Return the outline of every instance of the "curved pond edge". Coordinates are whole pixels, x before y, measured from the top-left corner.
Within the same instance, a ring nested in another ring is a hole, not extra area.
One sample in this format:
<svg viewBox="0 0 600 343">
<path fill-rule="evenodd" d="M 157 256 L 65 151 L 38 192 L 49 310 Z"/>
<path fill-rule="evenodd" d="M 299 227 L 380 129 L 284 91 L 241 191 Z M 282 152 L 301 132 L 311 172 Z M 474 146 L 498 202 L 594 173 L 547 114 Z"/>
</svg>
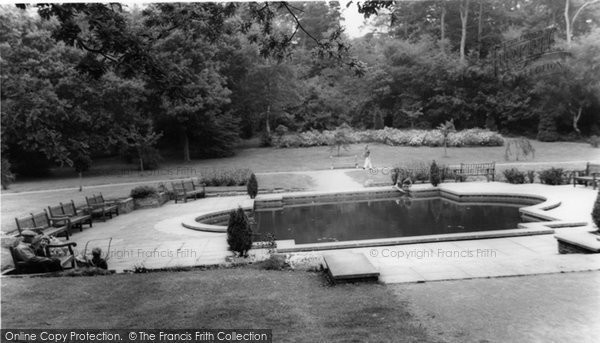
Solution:
<svg viewBox="0 0 600 343">
<path fill-rule="evenodd" d="M 405 237 L 352 241 L 300 244 L 296 245 L 293 240 L 277 240 L 278 247 L 277 252 L 294 252 L 378 246 L 481 239 L 550 234 L 554 233 L 554 228 L 575 227 L 588 225 L 585 221 L 576 222 L 562 220 L 549 215 L 547 211 L 555 208 L 561 205 L 561 201 L 556 198 L 518 192 L 478 191 L 464 191 L 424 185 L 420 187 L 414 187 L 410 194 L 415 198 L 442 197 L 453 202 L 485 204 L 494 203 L 522 206 L 519 210 L 524 220 L 532 222 L 519 223 L 516 229 Z M 298 206 L 310 204 L 319 204 L 386 199 L 397 197 L 401 194 L 393 187 L 374 187 L 372 188 L 349 191 L 323 192 L 305 192 L 282 194 L 272 194 L 260 195 L 254 200 L 253 204 L 242 207 L 248 213 L 256 209 L 277 209 L 287 206 Z M 181 224 L 188 229 L 217 233 L 226 233 L 227 227 L 219 224 L 227 223 L 229 212 L 235 208 L 222 209 L 184 216 Z"/>
</svg>

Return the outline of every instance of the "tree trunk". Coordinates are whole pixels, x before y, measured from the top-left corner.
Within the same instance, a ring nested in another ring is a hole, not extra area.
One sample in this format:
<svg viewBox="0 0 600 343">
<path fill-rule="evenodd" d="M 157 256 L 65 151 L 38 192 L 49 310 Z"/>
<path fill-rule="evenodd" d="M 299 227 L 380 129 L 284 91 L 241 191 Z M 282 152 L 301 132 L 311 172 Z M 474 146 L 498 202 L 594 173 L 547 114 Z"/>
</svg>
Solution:
<svg viewBox="0 0 600 343">
<path fill-rule="evenodd" d="M 565 27 L 566 37 L 567 43 L 570 48 L 571 44 L 571 22 L 569 16 L 569 12 L 570 0 L 565 0 L 565 8 L 564 12 L 565 22 Z"/>
<path fill-rule="evenodd" d="M 79 177 L 79 192 L 81 192 L 83 187 L 82 186 L 82 172 L 80 172 L 78 173 Z"/>
<path fill-rule="evenodd" d="M 482 22 L 483 4 L 483 0 L 479 0 L 479 6 L 478 25 L 478 33 L 477 37 L 478 53 L 478 58 L 482 57 L 481 56 L 482 43 L 481 39 L 482 33 Z"/>
<path fill-rule="evenodd" d="M 441 3 L 442 9 L 440 22 L 441 36 L 441 50 L 444 55 L 445 53 L 445 26 L 445 19 L 446 13 L 445 0 Z"/>
<path fill-rule="evenodd" d="M 270 110 L 271 106 L 269 105 L 267 106 L 266 117 L 266 125 L 265 127 L 267 136 L 270 136 L 270 131 L 271 133 L 269 120 L 270 116 Z"/>
<path fill-rule="evenodd" d="M 579 128 L 578 127 L 578 122 L 580 119 L 582 112 L 582 106 L 579 106 L 577 113 L 573 118 L 573 126 L 574 130 L 579 134 L 577 135 L 581 135 L 581 132 Z"/>
<path fill-rule="evenodd" d="M 137 150 L 140 163 L 140 171 L 143 172 L 144 170 L 143 160 L 143 156 L 141 148 L 138 148 Z"/>
<path fill-rule="evenodd" d="M 190 162 L 191 160 L 190 156 L 189 141 L 188 135 L 186 130 L 183 126 L 180 128 L 180 132 L 183 145 L 183 156 L 184 162 Z"/>
<path fill-rule="evenodd" d="M 460 16 L 462 27 L 461 32 L 460 55 L 460 63 L 464 65 L 466 62 L 466 57 L 465 50 L 466 46 L 467 28 L 469 5 L 470 0 L 463 0 L 460 7 Z"/>
</svg>

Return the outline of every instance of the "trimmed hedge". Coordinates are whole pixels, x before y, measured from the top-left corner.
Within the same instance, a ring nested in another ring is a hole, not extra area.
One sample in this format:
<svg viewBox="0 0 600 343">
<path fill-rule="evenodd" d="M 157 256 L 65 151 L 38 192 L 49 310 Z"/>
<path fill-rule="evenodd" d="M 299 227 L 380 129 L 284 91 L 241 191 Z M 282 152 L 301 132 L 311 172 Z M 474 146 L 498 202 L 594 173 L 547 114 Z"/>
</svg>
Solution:
<svg viewBox="0 0 600 343">
<path fill-rule="evenodd" d="M 200 182 L 204 183 L 207 186 L 241 186 L 246 185 L 252 173 L 250 169 L 244 168 L 246 169 L 214 169 L 210 170 L 202 171 L 200 179 Z"/>
<path fill-rule="evenodd" d="M 544 184 L 553 185 L 560 185 L 565 184 L 565 174 L 562 168 L 550 168 L 539 172 L 540 182 Z"/>
<path fill-rule="evenodd" d="M 525 172 L 522 172 L 515 168 L 511 168 L 511 169 L 504 170 L 503 173 L 507 181 L 508 182 L 512 184 L 521 184 L 525 183 L 525 180 L 526 176 Z"/>
<path fill-rule="evenodd" d="M 157 189 L 151 186 L 138 186 L 131 190 L 130 194 L 131 198 L 136 199 L 140 199 L 145 198 L 156 195 L 158 193 Z"/>
<path fill-rule="evenodd" d="M 350 131 L 347 136 L 350 144 L 375 142 L 395 146 L 443 146 L 444 142 L 444 137 L 440 130 L 403 130 L 385 127 L 387 128 L 379 130 Z M 500 134 L 486 129 L 480 129 L 476 128 L 449 133 L 447 142 L 449 147 L 480 146 L 500 146 L 504 145 L 504 140 Z M 276 143 L 276 147 L 282 148 L 297 147 L 327 146 L 334 145 L 335 139 L 335 131 L 327 130 L 320 132 L 315 130 L 300 133 L 286 134 Z"/>
</svg>

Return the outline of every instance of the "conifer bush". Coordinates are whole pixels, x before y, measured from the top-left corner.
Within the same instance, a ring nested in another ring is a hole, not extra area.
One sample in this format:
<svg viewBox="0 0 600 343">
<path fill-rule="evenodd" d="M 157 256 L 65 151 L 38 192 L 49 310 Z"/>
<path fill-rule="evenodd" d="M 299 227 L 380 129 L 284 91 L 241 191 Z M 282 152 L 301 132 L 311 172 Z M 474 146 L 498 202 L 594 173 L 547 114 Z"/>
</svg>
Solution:
<svg viewBox="0 0 600 343">
<path fill-rule="evenodd" d="M 250 176 L 250 177 L 247 184 L 247 191 L 251 199 L 254 199 L 256 196 L 258 192 L 258 185 L 256 177 L 254 173 L 253 172 Z"/>
<path fill-rule="evenodd" d="M 247 217 L 244 211 L 240 206 L 238 209 L 231 211 L 227 230 L 227 242 L 230 250 L 236 253 L 241 257 L 247 257 L 252 245 L 252 230 Z"/>
<path fill-rule="evenodd" d="M 431 183 L 434 187 L 438 185 L 439 184 L 441 180 L 441 176 L 440 169 L 436 162 L 434 161 L 433 161 L 430 167 L 429 179 Z"/>
</svg>

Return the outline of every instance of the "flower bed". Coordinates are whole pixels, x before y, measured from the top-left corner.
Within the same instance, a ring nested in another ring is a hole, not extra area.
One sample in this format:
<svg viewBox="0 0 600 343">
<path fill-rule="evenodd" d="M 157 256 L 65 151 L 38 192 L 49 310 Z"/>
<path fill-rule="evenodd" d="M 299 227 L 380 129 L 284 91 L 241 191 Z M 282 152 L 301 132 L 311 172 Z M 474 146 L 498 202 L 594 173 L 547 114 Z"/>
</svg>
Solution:
<svg viewBox="0 0 600 343">
<path fill-rule="evenodd" d="M 430 146 L 435 147 L 444 145 L 444 137 L 440 130 L 403 130 L 385 127 L 387 128 L 379 130 L 350 131 L 347 135 L 350 144 L 375 142 L 395 146 Z M 447 145 L 451 147 L 478 146 L 500 146 L 504 145 L 504 139 L 499 133 L 483 129 L 474 128 L 450 133 L 448 137 Z M 325 146 L 334 144 L 334 139 L 335 131 L 326 130 L 321 132 L 314 130 L 300 133 L 287 134 L 274 143 L 278 148 L 298 147 Z"/>
</svg>

